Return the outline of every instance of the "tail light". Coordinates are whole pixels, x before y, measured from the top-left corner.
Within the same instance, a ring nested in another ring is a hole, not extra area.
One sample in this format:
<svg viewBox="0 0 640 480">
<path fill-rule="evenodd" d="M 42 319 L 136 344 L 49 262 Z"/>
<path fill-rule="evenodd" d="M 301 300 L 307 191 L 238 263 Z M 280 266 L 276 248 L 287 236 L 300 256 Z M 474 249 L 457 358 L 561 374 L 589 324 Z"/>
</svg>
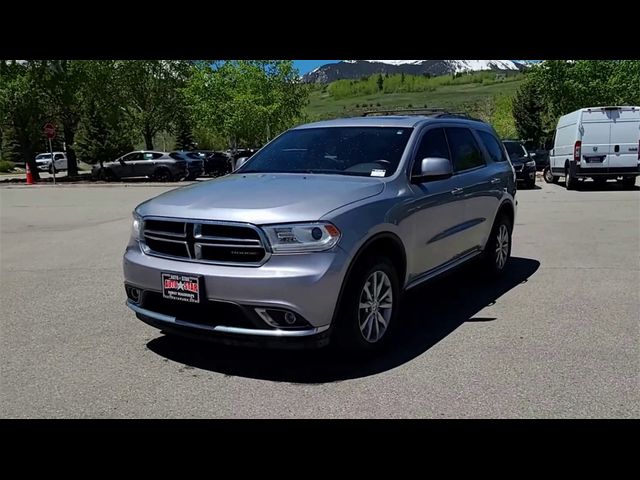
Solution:
<svg viewBox="0 0 640 480">
<path fill-rule="evenodd" d="M 578 163 L 580 162 L 581 152 L 581 141 L 576 141 L 574 147 L 574 162 Z"/>
</svg>

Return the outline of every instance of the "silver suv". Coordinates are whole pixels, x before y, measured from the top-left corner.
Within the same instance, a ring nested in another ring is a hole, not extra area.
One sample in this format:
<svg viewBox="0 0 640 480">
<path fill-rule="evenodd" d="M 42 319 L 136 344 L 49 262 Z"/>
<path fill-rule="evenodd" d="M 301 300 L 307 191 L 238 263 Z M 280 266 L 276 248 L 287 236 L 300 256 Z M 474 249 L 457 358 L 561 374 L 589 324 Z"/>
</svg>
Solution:
<svg viewBox="0 0 640 480">
<path fill-rule="evenodd" d="M 374 116 L 318 122 L 293 128 L 270 142 L 232 174 L 170 191 L 139 205 L 133 213 L 132 234 L 124 256 L 124 274 L 127 303 L 139 319 L 167 333 L 215 339 L 225 342 L 290 346 L 321 346 L 334 341 L 351 348 L 373 349 L 385 344 L 396 325 L 402 292 L 477 257 L 491 274 L 500 274 L 508 264 L 516 206 L 515 174 L 504 148 L 489 124 L 456 115 L 439 113 L 431 115 Z"/>
</svg>

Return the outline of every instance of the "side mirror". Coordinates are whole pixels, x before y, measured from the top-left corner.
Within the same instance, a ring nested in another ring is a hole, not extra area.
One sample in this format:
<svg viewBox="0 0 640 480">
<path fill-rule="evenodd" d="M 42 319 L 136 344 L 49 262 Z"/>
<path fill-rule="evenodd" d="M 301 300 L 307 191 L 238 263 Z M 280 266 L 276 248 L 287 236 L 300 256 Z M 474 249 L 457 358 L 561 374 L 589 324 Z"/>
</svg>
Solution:
<svg viewBox="0 0 640 480">
<path fill-rule="evenodd" d="M 119 163 L 124 166 L 126 163 L 124 159 L 120 158 L 119 160 L 118 158 Z"/>
<path fill-rule="evenodd" d="M 249 158 L 250 157 L 241 157 L 236 160 L 235 165 L 234 171 L 240 168 Z"/>
<path fill-rule="evenodd" d="M 412 176 L 412 182 L 423 182 L 448 178 L 453 175 L 453 171 L 451 163 L 449 159 L 438 157 L 429 157 L 421 160 L 421 174 Z"/>
</svg>

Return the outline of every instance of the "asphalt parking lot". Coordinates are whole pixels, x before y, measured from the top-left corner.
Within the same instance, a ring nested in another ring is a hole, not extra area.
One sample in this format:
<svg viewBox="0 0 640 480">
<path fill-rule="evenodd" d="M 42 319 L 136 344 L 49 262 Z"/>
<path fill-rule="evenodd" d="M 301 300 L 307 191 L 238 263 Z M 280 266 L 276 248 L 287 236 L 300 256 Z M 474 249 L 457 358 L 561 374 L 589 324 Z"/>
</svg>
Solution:
<svg viewBox="0 0 640 480">
<path fill-rule="evenodd" d="M 89 417 L 127 418 L 168 417 L 246 418 L 313 417 L 329 418 L 558 417 L 639 417 L 640 411 L 640 189 L 625 192 L 613 182 L 600 190 L 587 183 L 581 191 L 567 191 L 561 186 L 538 183 L 539 189 L 518 191 L 519 205 L 510 270 L 499 283 L 487 283 L 472 267 L 409 293 L 402 317 L 404 328 L 390 349 L 377 357 L 357 359 L 327 351 L 287 352 L 239 349 L 170 339 L 136 319 L 124 304 L 121 257 L 128 238 L 133 207 L 141 201 L 180 185 L 108 185 L 0 186 L 0 340 L 3 348 L 0 369 L 0 416 L 12 418 Z"/>
</svg>

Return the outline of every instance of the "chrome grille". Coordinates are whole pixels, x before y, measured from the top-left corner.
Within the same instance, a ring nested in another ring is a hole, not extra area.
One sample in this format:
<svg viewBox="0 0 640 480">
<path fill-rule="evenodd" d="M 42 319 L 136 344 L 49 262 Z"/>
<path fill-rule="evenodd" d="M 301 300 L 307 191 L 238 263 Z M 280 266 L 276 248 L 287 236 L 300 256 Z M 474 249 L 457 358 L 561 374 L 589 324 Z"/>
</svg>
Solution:
<svg viewBox="0 0 640 480">
<path fill-rule="evenodd" d="M 143 220 L 142 233 L 142 246 L 145 253 L 156 256 L 206 263 L 246 265 L 261 265 L 267 258 L 266 242 L 257 227 L 247 224 L 220 222 L 175 220 L 148 218 Z"/>
</svg>

